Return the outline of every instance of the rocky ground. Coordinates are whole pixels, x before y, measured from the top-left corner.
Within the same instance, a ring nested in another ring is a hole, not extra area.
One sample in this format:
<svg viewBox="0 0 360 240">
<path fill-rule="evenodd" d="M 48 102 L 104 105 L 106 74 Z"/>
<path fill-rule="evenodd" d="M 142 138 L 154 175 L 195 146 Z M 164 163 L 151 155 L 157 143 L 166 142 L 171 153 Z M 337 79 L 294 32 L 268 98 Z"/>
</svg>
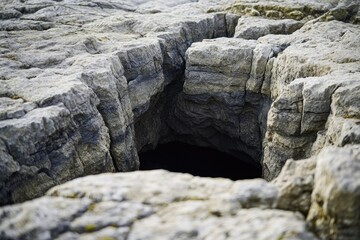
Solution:
<svg viewBox="0 0 360 240">
<path fill-rule="evenodd" d="M 48 189 L 47 196 L 20 204 L 1 207 L 0 212 L 0 239 L 70 239 L 74 238 L 159 239 L 360 239 L 360 72 L 360 13 L 358 0 L 303 0 L 299 1 L 231 0 L 133 1 L 111 0 L 3 0 L 0 8 L 0 205 L 18 203 L 44 195 Z M 241 151 L 253 157 L 253 163 L 262 165 L 264 180 L 236 181 L 199 178 L 161 171 L 107 174 L 85 177 L 60 185 L 68 180 L 92 174 L 138 170 L 139 165 L 138 152 L 154 148 L 159 142 L 181 141 L 195 145 L 212 147 L 236 156 Z"/>
</svg>

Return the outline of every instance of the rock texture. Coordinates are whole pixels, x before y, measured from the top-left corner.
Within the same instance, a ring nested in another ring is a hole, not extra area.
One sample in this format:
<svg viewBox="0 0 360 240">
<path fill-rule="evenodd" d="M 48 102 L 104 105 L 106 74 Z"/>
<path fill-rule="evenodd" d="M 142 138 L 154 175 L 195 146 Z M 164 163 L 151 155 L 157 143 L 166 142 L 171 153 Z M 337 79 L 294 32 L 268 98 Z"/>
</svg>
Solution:
<svg viewBox="0 0 360 240">
<path fill-rule="evenodd" d="M 33 1 L 29 2 L 7 1 L 1 10 L 3 19 L 0 23 L 1 35 L 1 71 L 0 75 L 1 117 L 0 130 L 1 138 L 1 165 L 5 166 L 0 185 L 1 203 L 17 202 L 39 196 L 52 186 L 73 178 L 85 175 L 110 171 L 126 171 L 138 169 L 139 163 L 137 153 L 144 145 L 157 144 L 162 121 L 157 114 L 153 114 L 153 121 L 159 121 L 158 128 L 148 122 L 145 113 L 154 105 L 153 100 L 159 97 L 166 86 L 176 79 L 183 69 L 185 52 L 192 42 L 219 36 L 226 36 L 228 27 L 235 28 L 235 17 L 221 13 L 203 15 L 199 10 L 196 15 L 189 13 L 173 18 L 186 2 L 159 3 L 155 6 L 164 6 L 160 13 L 154 15 L 146 12 L 148 2 L 93 2 Z M 151 125 L 151 132 L 142 127 L 135 137 L 135 124 L 143 126 Z"/>
<path fill-rule="evenodd" d="M 360 220 L 359 213 L 360 206 L 359 202 L 360 196 L 360 183 L 359 178 L 360 170 L 360 150 L 359 146 L 348 146 L 341 149 L 331 148 L 325 150 L 319 154 L 315 176 L 315 184 L 312 196 L 312 202 L 308 219 L 321 237 L 335 239 L 352 239 L 355 237 L 360 237 L 360 232 L 359 228 Z"/>
<path fill-rule="evenodd" d="M 246 92 L 246 88 L 252 71 L 252 66 L 257 67 L 252 64 L 256 42 L 248 40 L 241 40 L 233 38 L 220 38 L 212 40 L 205 40 L 200 43 L 195 43 L 190 47 L 186 53 L 186 70 L 184 86 L 182 91 L 178 98 L 174 112 L 175 120 L 171 125 L 175 131 L 182 135 L 190 135 L 192 140 L 196 140 L 204 144 L 215 146 L 219 149 L 231 153 L 242 150 L 246 152 L 255 159 L 260 161 L 261 157 L 261 144 L 264 132 L 262 132 L 261 123 L 266 124 L 266 113 L 269 107 L 266 100 L 259 94 Z"/>
<path fill-rule="evenodd" d="M 358 180 L 359 168 L 359 145 L 341 148 L 331 147 L 324 148 L 316 158 L 288 162 L 280 175 L 273 183 L 260 179 L 233 181 L 220 178 L 205 178 L 195 177 L 188 174 L 172 173 L 163 170 L 149 171 L 139 171 L 130 173 L 104 174 L 80 178 L 55 187 L 48 191 L 46 196 L 20 204 L 0 208 L 0 238 L 5 239 L 88 239 L 108 238 L 115 239 L 287 239 L 317 239 L 316 235 L 324 239 L 357 239 L 360 235 L 358 227 L 359 223 L 359 192 L 360 184 Z M 316 233 L 312 233 L 308 226 Z"/>
<path fill-rule="evenodd" d="M 0 211 L 0 235 L 2 239 L 95 239 L 99 238 L 124 239 L 280 239 L 317 239 L 306 227 L 304 219 L 300 214 L 287 211 L 272 209 L 277 198 L 277 189 L 263 179 L 233 182 L 223 179 L 214 179 L 194 177 L 187 174 L 171 173 L 160 170 L 156 171 L 110 174 L 105 174 L 77 179 L 54 188 L 48 192 L 47 196 L 18 205 L 3 207 Z"/>
<path fill-rule="evenodd" d="M 269 1 L 261 0 L 183 0 L 179 1 L 151 0 L 126 1 L 50 0 L 5 0 L 0 9 L 0 205 L 18 203 L 41 196 L 52 187 L 81 176 L 106 172 L 123 172 L 137 170 L 139 166 L 138 152 L 154 148 L 159 143 L 176 140 L 217 149 L 235 155 L 244 151 L 253 158 L 252 163 L 262 167 L 265 180 L 232 182 L 227 180 L 194 178 L 188 175 L 172 174 L 160 171 L 96 176 L 76 180 L 52 189 L 45 197 L 18 205 L 2 207 L 0 211 L 0 238 L 9 239 L 66 239 L 111 237 L 121 239 L 280 239 L 312 239 L 316 236 L 326 239 L 359 239 L 359 187 L 360 99 L 360 24 L 359 2 L 355 0 L 286 0 Z M 315 235 L 307 230 L 307 223 Z"/>
</svg>

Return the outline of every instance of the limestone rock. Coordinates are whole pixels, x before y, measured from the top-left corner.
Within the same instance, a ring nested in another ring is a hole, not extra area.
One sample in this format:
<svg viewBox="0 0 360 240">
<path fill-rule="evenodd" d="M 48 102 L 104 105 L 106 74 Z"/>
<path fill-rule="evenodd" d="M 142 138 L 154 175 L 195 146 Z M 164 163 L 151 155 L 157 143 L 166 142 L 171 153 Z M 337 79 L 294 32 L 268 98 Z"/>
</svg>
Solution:
<svg viewBox="0 0 360 240">
<path fill-rule="evenodd" d="M 360 169 L 360 150 L 359 145 L 355 145 L 342 148 L 329 147 L 325 149 L 319 154 L 315 176 L 315 181 L 314 190 L 312 194 L 312 202 L 309 214 L 307 219 L 312 225 L 312 226 L 321 237 L 327 239 L 358 239 L 360 235 L 359 225 L 360 221 L 359 215 L 360 211 L 360 183 L 359 179 Z"/>
<path fill-rule="evenodd" d="M 299 20 L 305 19 L 307 20 L 319 17 L 320 16 L 336 6 L 339 1 L 337 0 L 333 1 L 309 0 L 304 0 L 300 1 L 294 0 L 288 0 L 266 1 L 267 0 L 252 1 L 246 0 L 238 1 L 228 1 L 228 5 L 225 9 L 229 11 L 243 15 L 264 16 L 271 18 L 277 19 L 288 18 Z"/>
<path fill-rule="evenodd" d="M 129 235 L 129 239 L 189 239 L 275 239 L 279 238 L 294 239 L 316 239 L 311 233 L 307 232 L 301 217 L 293 213 L 277 210 L 271 210 L 251 209 L 239 210 L 236 215 L 223 217 L 210 216 L 199 214 L 205 210 L 203 205 L 190 202 L 185 202 L 172 207 L 174 208 L 169 207 L 148 218 L 146 218 L 135 223 L 132 230 Z M 268 226 L 273 224 L 278 227 L 275 228 Z M 149 229 L 149 231 L 142 231 L 145 229 Z"/>
<path fill-rule="evenodd" d="M 271 34 L 290 34 L 302 27 L 303 23 L 294 20 L 288 19 L 280 20 L 276 20 L 254 17 L 247 17 L 245 16 L 240 18 L 236 27 L 234 37 L 238 38 L 251 39 L 257 39 L 263 36 Z"/>
<path fill-rule="evenodd" d="M 1 56 L 0 87 L 1 152 L 2 179 L 0 191 L 0 204 L 18 202 L 41 195 L 52 186 L 80 176 L 104 172 L 137 170 L 139 166 L 137 151 L 149 144 L 157 145 L 165 120 L 158 113 L 159 124 L 156 129 L 146 117 L 156 104 L 157 97 L 164 93 L 164 87 L 175 80 L 179 81 L 183 69 L 185 52 L 192 43 L 207 38 L 226 36 L 235 29 L 237 17 L 231 14 L 221 13 L 207 14 L 198 8 L 202 3 L 197 4 L 192 1 L 157 1 L 152 7 L 162 12 L 154 15 L 157 10 L 145 11 L 149 6 L 148 1 L 78 1 L 74 2 L 62 1 L 39 1 L 23 2 L 15 0 L 10 0 L 0 7 L 0 17 L 7 20 L 0 21 L 0 52 Z M 197 14 L 173 14 L 182 10 L 183 4 Z M 140 125 L 151 125 L 151 130 L 143 128 L 135 135 L 135 124 Z"/>
<path fill-rule="evenodd" d="M 255 207 L 260 208 L 273 208 L 277 199 L 279 198 L 278 188 L 262 179 L 256 179 L 252 180 L 247 180 L 239 181 L 235 183 L 230 191 L 232 201 L 238 201 L 243 208 L 251 208 Z"/>
<path fill-rule="evenodd" d="M 137 170 L 139 165 L 138 152 L 153 148 L 160 142 L 178 140 L 201 146 L 209 146 L 236 156 L 240 152 L 247 152 L 253 159 L 248 161 L 262 166 L 265 179 L 274 179 L 284 169 L 274 183 L 257 180 L 238 182 L 222 179 L 206 179 L 161 171 L 95 176 L 76 180 L 52 189 L 46 197 L 22 204 L 4 207 L 0 211 L 0 238 L 83 239 L 111 237 L 121 239 L 157 238 L 258 239 L 314 239 L 300 213 L 307 215 L 312 194 L 310 211 L 307 218 L 316 233 L 325 238 L 358 238 L 358 169 L 357 164 L 360 139 L 359 120 L 360 35 L 358 1 L 286 0 L 271 1 L 233 0 L 170 0 L 98 1 L 5 0 L 0 8 L 0 205 L 19 202 L 40 196 L 51 187 L 81 176 L 105 172 Z M 313 159 L 319 161 L 315 171 Z M 332 150 L 321 150 L 332 145 Z M 313 171 L 316 185 L 313 189 Z"/>
<path fill-rule="evenodd" d="M 55 187 L 48 192 L 47 196 L 20 204 L 13 205 L 0 208 L 0 237 L 6 239 L 32 239 L 90 239 L 103 238 L 126 239 L 231 239 L 317 239 L 307 228 L 304 219 L 300 214 L 287 211 L 266 208 L 272 208 L 277 197 L 277 190 L 275 186 L 261 179 L 235 182 L 219 178 L 215 179 L 194 177 L 188 174 L 172 173 L 161 170 L 125 173 L 105 174 L 80 178 Z"/>
<path fill-rule="evenodd" d="M 244 151 L 257 160 L 259 160 L 261 140 L 261 130 L 258 117 L 267 106 L 261 95 L 254 93 L 246 93 L 246 87 L 251 72 L 255 45 L 255 41 L 251 40 L 218 38 L 214 40 L 205 40 L 200 43 L 196 43 L 191 46 L 186 53 L 186 62 L 187 62 L 185 79 L 183 91 L 178 97 L 174 111 L 175 118 L 170 124 L 174 131 L 181 135 L 192 135 L 198 141 L 211 146 L 215 146 L 224 151 L 231 153 L 238 151 Z M 232 147 L 227 142 L 233 142 Z"/>
<path fill-rule="evenodd" d="M 4 239 L 50 239 L 59 234 L 69 227 L 70 223 L 80 215 L 87 210 L 91 202 L 86 199 L 78 200 L 80 199 L 72 199 L 56 198 L 45 197 L 32 201 L 20 205 L 8 206 L 1 209 L 0 214 L 0 236 Z"/>
<path fill-rule="evenodd" d="M 278 187 L 279 191 L 279 195 L 276 204 L 276 208 L 294 211 L 299 211 L 306 217 L 311 204 L 311 194 L 313 190 L 314 183 L 314 179 L 316 163 L 316 158 L 310 158 L 310 159 L 294 161 L 295 160 L 287 160 L 278 177 L 273 180 L 274 185 Z"/>
<path fill-rule="evenodd" d="M 349 29 L 345 30 L 335 21 L 327 23 L 318 22 L 314 23 L 310 22 L 293 34 L 280 41 L 276 36 L 265 36 L 259 41 L 279 41 L 289 46 L 277 56 L 272 63 L 270 91 L 271 96 L 274 101 L 268 115 L 267 130 L 264 143 L 264 178 L 273 179 L 280 171 L 286 160 L 290 158 L 301 159 L 309 157 L 326 144 L 332 145 L 336 139 L 332 140 L 326 136 L 333 135 L 332 130 L 339 129 L 330 122 L 334 115 L 345 116 L 346 112 L 340 113 L 343 109 L 342 104 L 347 105 L 347 109 L 357 109 L 356 103 L 351 101 L 356 100 L 356 91 L 358 83 L 358 65 L 359 51 L 355 50 L 357 46 L 356 41 L 352 40 L 355 36 L 350 32 L 359 30 L 357 26 L 348 25 Z M 345 100 L 345 94 L 340 98 L 341 104 L 333 104 L 332 100 L 337 92 L 348 91 L 346 86 L 352 86 L 354 93 L 348 94 L 349 100 Z M 338 31 L 344 31 L 344 35 L 339 38 Z M 322 31 L 326 32 L 325 36 L 318 34 Z M 338 49 L 337 54 L 329 49 Z M 355 113 L 349 113 L 351 117 Z M 356 115 L 352 121 L 357 119 Z M 349 49 L 354 49 L 350 53 Z M 302 37 L 308 38 L 302 40 Z M 356 142 L 356 136 L 353 141 Z"/>
</svg>

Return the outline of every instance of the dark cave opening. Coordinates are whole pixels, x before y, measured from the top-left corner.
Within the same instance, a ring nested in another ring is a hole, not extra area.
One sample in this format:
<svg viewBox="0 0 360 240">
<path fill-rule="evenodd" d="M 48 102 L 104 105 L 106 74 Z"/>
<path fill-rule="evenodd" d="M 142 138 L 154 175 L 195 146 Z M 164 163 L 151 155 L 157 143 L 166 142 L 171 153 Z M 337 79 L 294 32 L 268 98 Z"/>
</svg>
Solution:
<svg viewBox="0 0 360 240">
<path fill-rule="evenodd" d="M 243 154 L 239 154 L 237 158 L 225 153 L 209 148 L 194 146 L 179 142 L 172 142 L 170 143 L 157 145 L 156 149 L 140 153 L 139 155 L 140 161 L 140 170 L 146 170 L 163 169 L 174 172 L 189 173 L 195 176 L 208 177 L 219 177 L 228 178 L 234 180 L 258 178 L 261 178 L 262 174 L 260 165 L 251 164 L 249 161 L 255 162 L 251 157 L 244 153 Z"/>
</svg>

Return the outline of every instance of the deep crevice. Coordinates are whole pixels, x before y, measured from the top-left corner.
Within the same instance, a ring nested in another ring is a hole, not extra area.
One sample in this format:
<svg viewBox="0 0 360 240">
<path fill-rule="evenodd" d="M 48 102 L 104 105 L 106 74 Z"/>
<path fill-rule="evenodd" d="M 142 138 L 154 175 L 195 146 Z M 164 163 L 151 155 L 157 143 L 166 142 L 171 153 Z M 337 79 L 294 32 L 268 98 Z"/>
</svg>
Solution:
<svg viewBox="0 0 360 240">
<path fill-rule="evenodd" d="M 229 129 L 225 132 L 217 128 L 218 120 L 205 115 L 208 119 L 204 126 L 195 126 L 193 121 L 196 116 L 177 116 L 176 112 L 184 108 L 191 108 L 193 104 L 191 100 L 179 106 L 179 101 L 184 98 L 182 94 L 186 67 L 186 60 L 178 46 L 176 47 L 178 56 L 182 58 L 182 64 L 175 66 L 173 60 L 168 58 L 165 51 L 170 46 L 164 45 L 161 49 L 164 57 L 163 70 L 165 81 L 164 89 L 159 93 L 151 97 L 149 107 L 145 113 L 135 117 L 135 125 L 136 148 L 139 153 L 140 161 L 140 170 L 164 169 L 176 172 L 182 172 L 205 177 L 223 177 L 235 180 L 262 177 L 261 158 L 261 142 L 257 143 L 256 134 L 263 135 L 261 122 L 251 124 L 259 125 L 259 129 L 252 131 L 247 129 L 246 123 L 241 125 L 243 135 L 251 131 L 252 138 L 245 142 L 238 136 L 232 136 Z M 251 103 L 245 103 L 244 108 L 249 108 L 261 115 L 263 102 L 258 99 L 263 97 L 259 93 L 255 105 Z M 186 40 L 191 42 L 185 46 L 187 50 L 192 43 L 207 39 L 205 33 L 198 39 L 188 38 L 188 27 L 182 27 Z M 212 38 L 225 37 L 230 37 L 226 15 L 224 15 L 225 33 L 212 34 Z M 181 123 L 182 117 L 191 118 L 185 126 Z M 233 124 L 230 118 L 226 123 Z M 214 149 L 198 147 L 206 146 Z M 219 107 L 223 107 L 220 100 Z M 161 145 L 169 142 L 173 143 Z M 182 149 L 186 153 L 181 153 Z"/>
<path fill-rule="evenodd" d="M 145 170 L 164 169 L 174 172 L 189 173 L 196 176 L 207 177 L 219 177 L 228 178 L 233 180 L 261 178 L 261 165 L 250 164 L 256 162 L 248 155 L 244 153 L 238 155 L 237 158 L 225 153 L 209 148 L 194 146 L 179 142 L 172 142 L 170 143 L 158 145 L 154 150 L 143 152 L 139 154 L 140 162 L 140 170 Z"/>
</svg>

